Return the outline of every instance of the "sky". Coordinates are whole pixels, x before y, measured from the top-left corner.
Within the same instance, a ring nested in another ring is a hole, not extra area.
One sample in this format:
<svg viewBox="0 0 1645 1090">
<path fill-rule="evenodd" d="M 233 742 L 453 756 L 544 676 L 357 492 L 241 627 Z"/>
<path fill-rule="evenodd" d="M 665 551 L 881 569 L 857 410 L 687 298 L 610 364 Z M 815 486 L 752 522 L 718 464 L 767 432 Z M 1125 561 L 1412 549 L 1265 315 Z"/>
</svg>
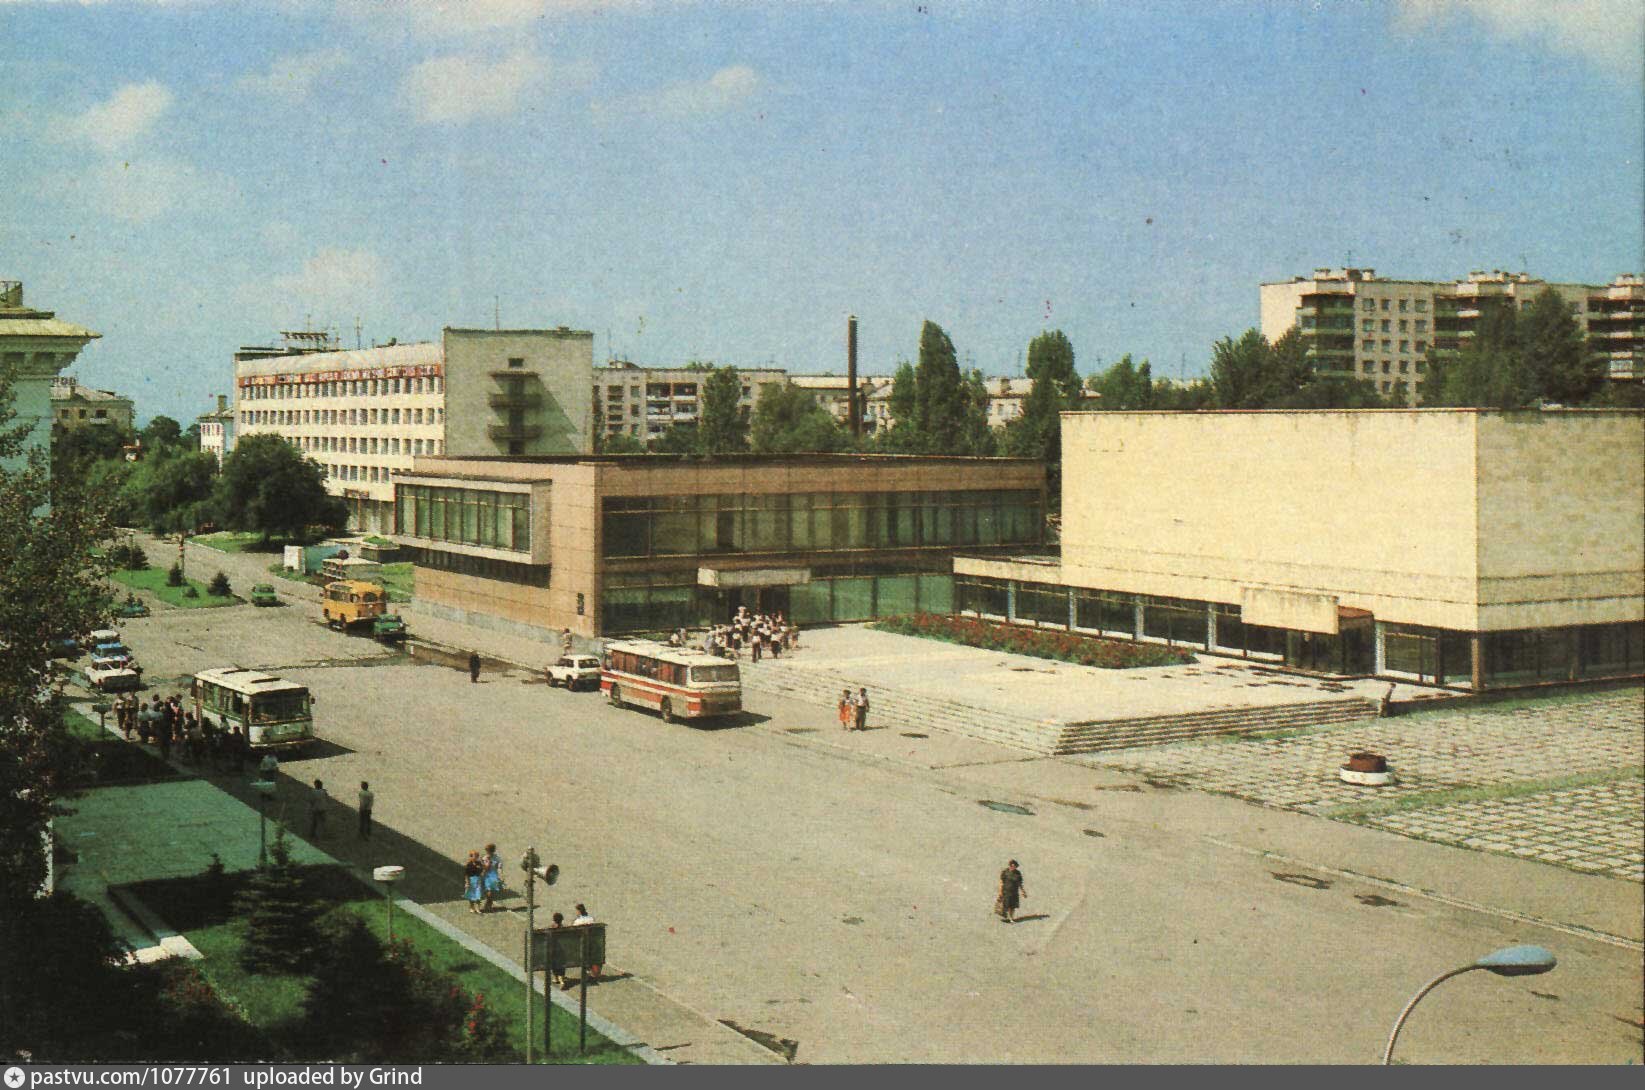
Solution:
<svg viewBox="0 0 1645 1090">
<path fill-rule="evenodd" d="M 858 315 L 861 366 L 874 373 L 915 358 L 924 319 L 944 327 L 966 367 L 1017 375 L 1029 340 L 1046 328 L 1067 333 L 1083 374 L 1130 354 L 1168 377 L 1203 375 L 1215 340 L 1258 325 L 1258 284 L 1349 263 L 1395 278 L 1452 279 L 1478 268 L 1524 270 L 1553 281 L 1601 282 L 1645 268 L 1645 7 L 1632 0 L 1389 0 L 1385 2 L 690 2 L 297 0 L 55 2 L 0 0 L 0 279 L 23 279 L 29 303 L 102 332 L 72 368 L 85 384 L 134 396 L 140 420 L 160 412 L 188 422 L 232 388 L 232 352 L 294 328 L 331 328 L 345 344 L 436 339 L 442 326 L 575 327 L 593 331 L 596 366 L 612 355 L 655 367 L 698 361 L 843 372 L 846 314 Z"/>
</svg>

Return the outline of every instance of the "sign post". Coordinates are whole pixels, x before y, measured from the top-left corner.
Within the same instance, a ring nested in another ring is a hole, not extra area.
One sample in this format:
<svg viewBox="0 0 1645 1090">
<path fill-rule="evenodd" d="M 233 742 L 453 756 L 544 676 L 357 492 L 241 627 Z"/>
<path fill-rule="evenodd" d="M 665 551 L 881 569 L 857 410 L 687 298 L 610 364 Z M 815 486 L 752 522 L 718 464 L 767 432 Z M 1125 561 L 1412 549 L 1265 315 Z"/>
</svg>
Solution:
<svg viewBox="0 0 1645 1090">
<path fill-rule="evenodd" d="M 574 935 L 578 952 L 576 956 L 581 965 L 579 1049 L 586 1052 L 587 1007 L 586 1002 L 589 965 L 606 963 L 606 924 L 597 922 L 589 924 L 545 928 L 532 932 L 527 962 L 528 972 L 541 969 L 553 975 L 554 967 L 568 965 Z M 545 1017 L 544 1047 L 546 1051 L 551 1045 L 549 1019 Z M 552 986 L 545 987 L 545 996 L 551 1009 Z"/>
</svg>

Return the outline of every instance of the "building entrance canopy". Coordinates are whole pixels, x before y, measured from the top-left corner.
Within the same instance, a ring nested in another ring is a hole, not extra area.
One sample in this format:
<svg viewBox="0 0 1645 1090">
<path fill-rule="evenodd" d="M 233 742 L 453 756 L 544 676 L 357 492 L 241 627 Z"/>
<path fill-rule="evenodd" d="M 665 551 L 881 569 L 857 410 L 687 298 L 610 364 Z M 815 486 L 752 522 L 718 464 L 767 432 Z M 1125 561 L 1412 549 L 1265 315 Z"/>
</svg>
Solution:
<svg viewBox="0 0 1645 1090">
<path fill-rule="evenodd" d="M 698 569 L 698 585 L 725 589 L 788 586 L 806 584 L 811 581 L 811 570 L 807 567 L 740 569 L 730 570 L 704 566 Z"/>
</svg>

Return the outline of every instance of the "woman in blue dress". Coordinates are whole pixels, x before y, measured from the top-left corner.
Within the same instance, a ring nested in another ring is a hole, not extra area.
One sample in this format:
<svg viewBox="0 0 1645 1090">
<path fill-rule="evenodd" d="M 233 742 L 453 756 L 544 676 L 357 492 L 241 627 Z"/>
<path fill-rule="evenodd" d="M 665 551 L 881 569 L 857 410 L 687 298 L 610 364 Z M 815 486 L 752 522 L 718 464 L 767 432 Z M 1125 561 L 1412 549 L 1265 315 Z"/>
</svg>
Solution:
<svg viewBox="0 0 1645 1090">
<path fill-rule="evenodd" d="M 481 911 L 490 911 L 495 897 L 502 889 L 501 868 L 502 862 L 494 843 L 485 845 L 485 855 L 483 859 L 483 880 L 484 900 Z"/>
<path fill-rule="evenodd" d="M 469 903 L 469 912 L 477 914 L 482 911 L 481 902 L 483 894 L 482 883 L 485 868 L 478 851 L 470 851 L 464 867 L 465 882 L 464 897 Z"/>
</svg>

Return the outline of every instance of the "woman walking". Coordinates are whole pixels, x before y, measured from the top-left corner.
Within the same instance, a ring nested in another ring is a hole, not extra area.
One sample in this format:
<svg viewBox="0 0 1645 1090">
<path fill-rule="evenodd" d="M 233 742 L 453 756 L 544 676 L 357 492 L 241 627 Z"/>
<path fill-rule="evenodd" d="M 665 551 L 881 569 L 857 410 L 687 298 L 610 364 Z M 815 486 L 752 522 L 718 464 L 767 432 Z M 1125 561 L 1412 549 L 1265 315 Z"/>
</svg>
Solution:
<svg viewBox="0 0 1645 1090">
<path fill-rule="evenodd" d="M 1017 861 L 1012 859 L 1001 873 L 999 891 L 994 910 L 1004 923 L 1015 923 L 1014 915 L 1020 904 L 1021 900 L 1026 898 L 1024 879 Z"/>
<path fill-rule="evenodd" d="M 492 909 L 495 896 L 502 890 L 501 868 L 502 862 L 494 843 L 488 843 L 485 847 L 485 855 L 483 859 L 483 884 L 484 900 L 482 911 L 488 912 Z"/>
<path fill-rule="evenodd" d="M 482 881 L 485 870 L 478 851 L 470 851 L 464 867 L 465 884 L 464 897 L 469 903 L 469 910 L 471 914 L 481 913 L 482 889 Z"/>
<path fill-rule="evenodd" d="M 838 717 L 842 728 L 846 730 L 852 730 L 855 720 L 855 706 L 849 689 L 844 689 L 838 707 Z"/>
</svg>

